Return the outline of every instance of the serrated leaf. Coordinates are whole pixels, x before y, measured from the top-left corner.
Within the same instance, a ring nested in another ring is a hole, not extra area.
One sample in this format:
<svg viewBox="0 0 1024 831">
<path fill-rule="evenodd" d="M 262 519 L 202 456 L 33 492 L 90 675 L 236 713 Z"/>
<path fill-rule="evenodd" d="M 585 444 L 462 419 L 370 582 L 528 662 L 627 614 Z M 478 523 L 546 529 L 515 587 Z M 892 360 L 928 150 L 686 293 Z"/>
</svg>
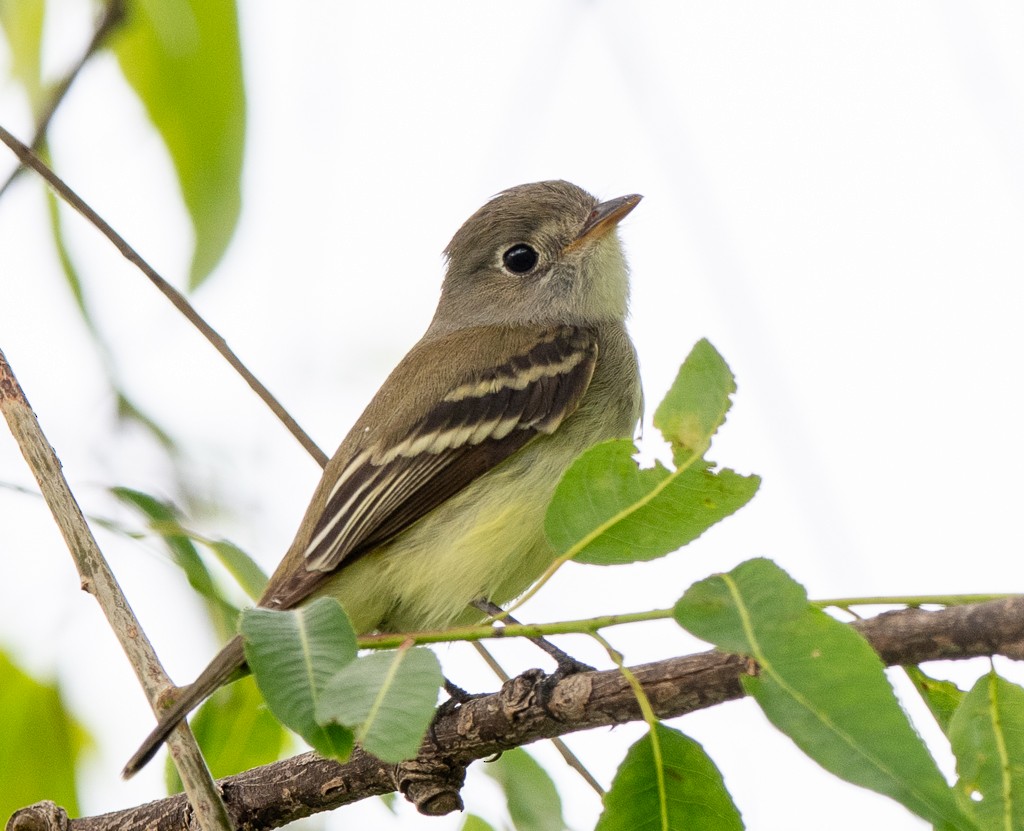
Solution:
<svg viewBox="0 0 1024 831">
<path fill-rule="evenodd" d="M 510 816 L 516 831 L 562 831 L 567 827 L 563 818 L 560 797 L 553 781 L 548 773 L 531 755 L 521 748 L 504 751 L 498 759 L 483 766 L 484 771 L 499 784 L 504 792 Z"/>
<path fill-rule="evenodd" d="M 346 760 L 354 744 L 351 730 L 336 725 L 322 726 L 315 720 L 317 703 L 329 679 L 356 657 L 356 635 L 341 605 L 333 598 L 321 598 L 291 611 L 275 611 L 258 608 L 243 610 L 239 628 L 244 638 L 246 660 L 270 709 L 279 720 L 302 737 L 323 756 Z"/>
<path fill-rule="evenodd" d="M 729 396 L 736 388 L 728 367 L 708 341 L 702 340 L 695 346 L 681 368 L 676 381 L 656 412 L 655 423 L 672 445 L 676 470 L 671 470 L 659 463 L 642 470 L 632 457 L 636 450 L 630 440 L 614 440 L 594 446 L 577 458 L 558 485 L 546 512 L 545 531 L 558 556 L 592 564 L 608 565 L 648 560 L 666 555 L 697 538 L 712 525 L 739 509 L 750 500 L 761 482 L 758 476 L 743 476 L 728 469 L 718 471 L 702 457 L 730 405 Z"/>
<path fill-rule="evenodd" d="M 424 648 L 412 648 L 363 656 L 336 672 L 326 683 L 316 707 L 316 720 L 323 725 L 341 724 L 354 730 L 357 740 L 365 750 L 385 762 L 396 763 L 416 756 L 435 711 L 439 689 L 443 680 L 439 663 L 431 650 Z"/>
<path fill-rule="evenodd" d="M 926 674 L 917 666 L 904 666 L 904 671 L 912 682 L 944 733 L 948 736 L 950 722 L 954 714 L 964 697 L 964 692 L 955 684 L 949 681 L 932 678 Z"/>
<path fill-rule="evenodd" d="M 720 772 L 699 744 L 678 731 L 660 724 L 656 726 L 657 752 L 650 732 L 631 746 L 617 772 L 611 788 L 604 796 L 604 809 L 595 831 L 738 831 L 744 827 L 739 813 L 724 785 Z"/>
<path fill-rule="evenodd" d="M 673 472 L 659 464 L 650 469 L 640 469 L 632 457 L 636 447 L 628 440 L 613 440 L 595 446 L 580 456 L 561 480 L 547 511 L 545 527 L 549 540 L 559 555 L 578 548 L 574 558 L 578 562 L 607 565 L 649 560 L 666 555 L 697 538 L 712 525 L 733 513 L 749 501 L 759 486 L 760 477 L 740 475 L 727 469 L 715 473 L 702 462 Z"/>
<path fill-rule="evenodd" d="M 220 260 L 235 230 L 241 206 L 240 189 L 245 133 L 245 100 L 236 8 L 233 0 L 133 0 L 128 3 L 128 19 L 111 43 L 127 81 L 134 89 L 169 151 L 195 232 L 195 247 L 189 283 L 193 289 L 199 286 Z"/>
<path fill-rule="evenodd" d="M 289 734 L 269 710 L 260 694 L 254 678 L 250 675 L 222 687 L 203 703 L 189 724 L 214 778 L 222 778 L 272 762 L 280 758 L 289 741 Z M 169 793 L 177 793 L 183 789 L 176 769 L 168 756 L 166 772 Z"/>
<path fill-rule="evenodd" d="M 672 386 L 654 414 L 654 424 L 673 447 L 676 463 L 680 464 L 680 456 L 687 453 L 703 455 L 710 443 L 710 439 L 724 421 L 731 404 L 730 396 L 737 390 L 731 370 L 709 341 L 702 339 L 694 347 L 682 365 Z"/>
<path fill-rule="evenodd" d="M 742 679 L 745 689 L 756 699 L 769 719 L 821 766 L 845 780 L 891 797 L 918 815 L 944 828 L 973 829 L 973 824 L 963 815 L 934 761 L 903 712 L 886 677 L 880 659 L 854 630 L 807 603 L 805 590 L 770 560 L 756 559 L 742 564 L 731 572 L 704 580 L 692 586 L 674 608 L 677 621 L 692 633 L 724 650 L 749 656 L 760 664 L 759 675 Z"/>
<path fill-rule="evenodd" d="M 43 86 L 41 78 L 41 59 L 45 12 L 45 0 L 0 0 L 0 25 L 6 35 L 11 58 L 11 75 L 18 80 L 26 91 L 33 113 L 38 116 L 43 99 Z"/>
<path fill-rule="evenodd" d="M 980 678 L 967 694 L 951 720 L 949 734 L 959 777 L 956 788 L 965 810 L 975 817 L 980 828 L 1019 831 L 1024 828 L 1024 689 L 1002 678 L 993 671 Z"/>
<path fill-rule="evenodd" d="M 0 652 L 0 713 L 4 722 L 0 731 L 0 768 L 3 772 L 3 785 L 0 789 L 0 822 L 6 823 L 7 819 L 15 810 L 44 799 L 56 801 L 71 814 L 78 814 L 75 770 L 77 761 L 84 747 L 91 743 L 89 736 L 66 708 L 60 689 L 56 684 L 42 683 L 21 670 L 5 653 Z"/>
</svg>

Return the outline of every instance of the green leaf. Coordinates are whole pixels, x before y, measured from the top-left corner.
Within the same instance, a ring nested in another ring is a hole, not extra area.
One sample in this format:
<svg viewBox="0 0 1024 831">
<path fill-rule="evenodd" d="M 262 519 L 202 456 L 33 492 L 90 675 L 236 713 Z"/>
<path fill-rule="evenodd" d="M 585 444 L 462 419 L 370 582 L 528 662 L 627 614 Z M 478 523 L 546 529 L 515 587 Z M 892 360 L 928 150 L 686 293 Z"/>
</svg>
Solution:
<svg viewBox="0 0 1024 831">
<path fill-rule="evenodd" d="M 501 786 L 505 794 L 510 816 L 517 831 L 562 831 L 567 827 L 563 818 L 561 800 L 553 781 L 547 772 L 531 755 L 521 748 L 515 748 L 505 752 L 496 760 L 485 765 L 483 770 Z"/>
<path fill-rule="evenodd" d="M 43 30 L 45 15 L 45 0 L 0 0 L 0 26 L 6 34 L 11 57 L 11 74 L 25 89 L 34 115 L 38 116 L 45 96 L 41 78 L 41 59 Z"/>
<path fill-rule="evenodd" d="M 68 247 L 65 235 L 59 200 L 52 190 L 48 189 L 45 191 L 49 219 L 57 253 L 64 275 L 84 323 L 92 336 L 99 342 L 99 332 L 86 303 L 81 277 L 75 265 Z M 105 360 L 110 356 L 104 355 Z"/>
<path fill-rule="evenodd" d="M 933 678 L 922 672 L 918 666 L 903 666 L 904 671 L 912 682 L 944 733 L 948 736 L 951 719 L 964 697 L 964 693 L 955 683 Z"/>
<path fill-rule="evenodd" d="M 655 422 L 673 447 L 674 471 L 657 462 L 653 468 L 641 469 L 632 457 L 636 449 L 630 440 L 614 440 L 600 444 L 583 453 L 565 474 L 556 489 L 546 514 L 545 531 L 558 556 L 598 565 L 620 564 L 662 557 L 697 538 L 711 526 L 736 511 L 750 500 L 760 484 L 760 477 L 740 475 L 728 469 L 717 471 L 702 457 L 730 405 L 729 396 L 736 388 L 729 369 L 708 341 L 702 340 L 695 346 L 680 369 L 676 381 L 655 414 Z"/>
<path fill-rule="evenodd" d="M 119 420 L 132 422 L 142 427 L 166 450 L 173 456 L 177 449 L 174 439 L 155 419 L 134 403 L 119 381 L 115 358 L 103 337 L 90 311 L 81 277 L 71 255 L 65 236 L 60 204 L 55 194 L 47 189 L 46 199 L 51 227 L 59 262 L 82 319 L 98 350 L 104 371 L 115 395 Z M 46 151 L 41 151 L 40 155 L 48 161 Z"/>
<path fill-rule="evenodd" d="M 322 725 L 340 724 L 353 729 L 357 740 L 365 750 L 385 762 L 396 763 L 416 756 L 435 711 L 439 689 L 443 680 L 439 663 L 431 650 L 424 648 L 412 648 L 367 655 L 348 664 L 328 680 L 316 704 L 316 719 Z"/>
<path fill-rule="evenodd" d="M 118 419 L 131 422 L 144 428 L 172 457 L 177 453 L 177 445 L 170 433 L 151 416 L 136 405 L 117 379 L 112 359 L 108 355 L 104 355 L 105 368 L 116 398 Z M 106 344 L 101 342 L 99 335 L 94 333 L 94 337 L 102 352 L 108 352 Z"/>
<path fill-rule="evenodd" d="M 249 555 L 236 545 L 226 540 L 205 541 L 205 543 L 252 600 L 259 600 L 268 581 L 267 576 L 259 566 Z"/>
<path fill-rule="evenodd" d="M 325 727 L 317 723 L 315 713 L 317 702 L 328 680 L 356 657 L 356 636 L 342 606 L 333 598 L 322 598 L 290 611 L 275 611 L 257 608 L 244 610 L 241 615 L 240 630 L 244 638 L 246 660 L 270 709 L 280 721 L 300 735 L 321 755 L 346 760 L 352 749 L 353 733 L 336 725 Z"/>
<path fill-rule="evenodd" d="M 258 689 L 254 678 L 250 675 L 222 687 L 204 702 L 189 723 L 214 778 L 228 776 L 272 762 L 280 758 L 289 741 L 289 735 L 267 707 Z M 166 773 L 169 793 L 179 792 L 183 789 L 176 769 L 168 756 Z"/>
<path fill-rule="evenodd" d="M 966 695 L 950 722 L 949 735 L 956 759 L 959 778 L 957 789 L 965 809 L 975 817 L 981 828 L 1008 831 L 1024 829 L 1024 689 L 1000 677 L 993 671 L 982 677 Z"/>
<path fill-rule="evenodd" d="M 692 586 L 674 608 L 677 621 L 692 633 L 726 651 L 748 655 L 760 664 L 759 675 L 742 679 L 745 688 L 758 702 L 769 719 L 823 768 L 848 781 L 892 797 L 918 815 L 943 828 L 969 829 L 975 827 L 960 811 L 953 794 L 896 699 L 881 662 L 867 643 L 852 629 L 808 604 L 805 590 L 770 560 L 756 559 L 742 564 L 731 572 L 704 580 Z"/>
<path fill-rule="evenodd" d="M 758 488 L 760 480 L 755 476 L 742 476 L 730 470 L 713 471 L 703 462 L 672 472 L 660 464 L 648 469 L 640 469 L 632 458 L 635 448 L 630 440 L 613 440 L 595 446 L 580 456 L 559 483 L 547 512 L 545 530 L 557 553 L 563 554 L 575 549 L 575 561 L 601 565 L 613 565 L 648 560 L 663 556 L 694 540 L 711 526 L 733 513 L 749 501 Z"/>
<path fill-rule="evenodd" d="M 494 828 L 482 818 L 474 814 L 467 814 L 459 831 L 494 831 Z"/>
<path fill-rule="evenodd" d="M 201 284 L 220 260 L 234 232 L 240 212 L 240 186 L 245 136 L 245 97 L 236 8 L 233 0 L 130 0 L 127 21 L 111 42 L 125 77 L 139 97 L 169 151 L 195 231 L 196 241 L 189 284 L 194 289 Z"/>
<path fill-rule="evenodd" d="M 693 348 L 681 367 L 671 388 L 655 412 L 653 422 L 673 448 L 677 465 L 683 453 L 702 456 L 709 446 L 711 437 L 724 422 L 726 414 L 731 405 L 730 397 L 736 390 L 735 380 L 728 366 L 708 340 L 702 339 Z"/>
<path fill-rule="evenodd" d="M 0 652 L 0 713 L 4 722 L 0 733 L 0 769 L 3 773 L 0 791 L 0 823 L 6 824 L 8 818 L 15 810 L 44 799 L 55 801 L 73 815 L 78 815 L 75 771 L 76 763 L 84 747 L 91 743 L 89 736 L 68 711 L 58 686 L 37 681 L 17 667 L 5 653 Z"/>
<path fill-rule="evenodd" d="M 216 584 L 193 543 L 190 534 L 181 526 L 178 511 L 173 505 L 143 492 L 125 487 L 111 488 L 111 493 L 123 503 L 137 509 L 150 520 L 150 528 L 159 535 L 171 554 L 173 560 L 185 573 L 190 585 L 206 600 L 209 613 L 221 637 L 225 638 L 235 635 L 238 609 L 226 599 Z"/>
<path fill-rule="evenodd" d="M 659 724 L 654 733 L 648 733 L 631 747 L 617 772 L 611 788 L 604 796 L 604 809 L 595 831 L 737 831 L 744 827 L 739 813 L 724 785 L 720 772 L 699 744 L 678 731 Z M 658 781 L 664 784 L 664 800 Z"/>
</svg>

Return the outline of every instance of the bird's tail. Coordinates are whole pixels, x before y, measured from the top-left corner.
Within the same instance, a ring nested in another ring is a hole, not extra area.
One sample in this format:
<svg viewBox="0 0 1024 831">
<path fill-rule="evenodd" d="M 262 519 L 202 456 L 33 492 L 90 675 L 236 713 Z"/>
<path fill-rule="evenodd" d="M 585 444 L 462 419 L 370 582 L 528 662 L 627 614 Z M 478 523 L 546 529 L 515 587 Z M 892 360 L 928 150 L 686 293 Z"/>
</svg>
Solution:
<svg viewBox="0 0 1024 831">
<path fill-rule="evenodd" d="M 121 776 L 126 779 L 130 778 L 149 762 L 172 731 L 190 712 L 217 689 L 231 679 L 236 672 L 243 667 L 245 662 L 241 636 L 235 636 L 217 655 L 192 684 L 181 689 L 178 697 L 168 709 L 159 714 L 159 722 L 125 766 Z"/>
</svg>

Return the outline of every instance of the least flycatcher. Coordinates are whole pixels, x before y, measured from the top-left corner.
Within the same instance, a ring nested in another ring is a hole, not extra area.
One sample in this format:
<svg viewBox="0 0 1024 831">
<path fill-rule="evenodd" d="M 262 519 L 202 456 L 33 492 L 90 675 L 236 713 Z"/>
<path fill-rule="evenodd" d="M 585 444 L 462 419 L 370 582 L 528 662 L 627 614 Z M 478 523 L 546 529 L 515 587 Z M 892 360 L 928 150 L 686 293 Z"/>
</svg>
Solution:
<svg viewBox="0 0 1024 831">
<path fill-rule="evenodd" d="M 554 559 L 543 529 L 545 510 L 559 479 L 578 454 L 600 440 L 632 436 L 642 405 L 635 351 L 627 333 L 628 271 L 615 227 L 640 201 L 638 194 L 601 202 L 568 181 L 547 181 L 510 188 L 493 198 L 466 221 L 446 248 L 447 270 L 436 312 L 425 334 L 393 371 L 328 463 L 291 546 L 269 581 L 259 606 L 287 610 L 324 595 L 339 599 L 359 633 L 440 627 L 481 614 L 469 605 L 479 598 L 501 604 L 524 591 Z M 242 640 L 236 635 L 167 710 L 123 772 L 130 777 L 148 761 L 176 724 L 244 665 Z"/>
</svg>

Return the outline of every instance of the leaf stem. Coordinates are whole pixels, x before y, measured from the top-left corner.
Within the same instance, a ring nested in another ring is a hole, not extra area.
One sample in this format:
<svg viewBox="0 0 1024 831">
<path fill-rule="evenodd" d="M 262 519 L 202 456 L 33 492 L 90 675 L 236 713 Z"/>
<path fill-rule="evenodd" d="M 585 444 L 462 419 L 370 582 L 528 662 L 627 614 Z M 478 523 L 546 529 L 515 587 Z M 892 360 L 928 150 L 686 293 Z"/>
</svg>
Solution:
<svg viewBox="0 0 1024 831">
<path fill-rule="evenodd" d="M 389 649 L 396 648 L 408 640 L 421 644 L 469 641 L 515 637 L 535 638 L 563 634 L 593 634 L 603 628 L 630 623 L 672 618 L 673 609 L 667 608 L 647 611 L 603 616 L 542 624 L 509 624 L 505 625 L 481 624 L 457 627 L 441 630 L 427 630 L 405 633 L 388 633 L 364 636 L 358 639 L 359 649 Z"/>
<path fill-rule="evenodd" d="M 610 643 L 598 633 L 594 632 L 590 635 L 603 646 L 621 674 L 630 686 L 640 708 L 644 720 L 648 725 L 658 792 L 661 831 L 669 831 L 669 822 L 667 800 L 667 789 L 665 781 L 664 764 L 657 728 L 660 722 L 655 713 L 647 695 L 635 674 L 625 665 L 622 653 L 612 647 Z"/>
<path fill-rule="evenodd" d="M 898 596 L 874 596 L 842 598 L 833 598 L 808 601 L 813 605 L 821 609 L 832 607 L 847 609 L 853 606 L 876 605 L 892 605 L 916 608 L 924 605 L 957 606 L 1006 599 L 1020 595 L 1020 593 L 992 593 L 986 594 L 936 595 Z"/>
</svg>

